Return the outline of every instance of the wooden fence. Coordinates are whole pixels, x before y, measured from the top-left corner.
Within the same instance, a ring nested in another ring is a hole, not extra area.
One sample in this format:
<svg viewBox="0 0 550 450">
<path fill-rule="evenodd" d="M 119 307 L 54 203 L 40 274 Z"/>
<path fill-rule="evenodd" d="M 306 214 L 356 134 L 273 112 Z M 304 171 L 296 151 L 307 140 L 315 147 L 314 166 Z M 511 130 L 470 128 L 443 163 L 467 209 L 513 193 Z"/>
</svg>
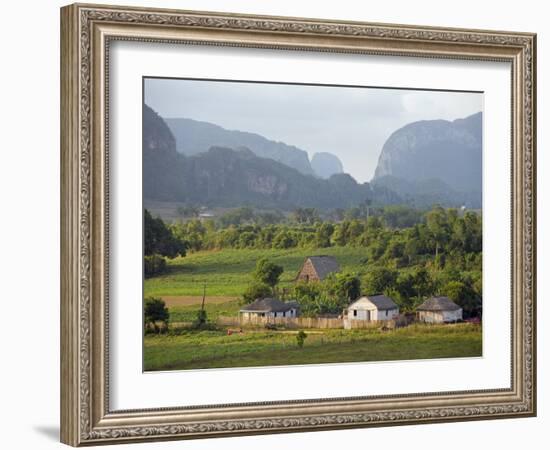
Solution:
<svg viewBox="0 0 550 450">
<path fill-rule="evenodd" d="M 321 317 L 317 318 L 305 317 L 256 317 L 254 316 L 246 318 L 242 317 L 229 317 L 219 316 L 216 323 L 221 326 L 233 326 L 238 327 L 249 326 L 264 327 L 269 324 L 289 328 L 294 328 L 333 329 L 344 328 L 344 319 L 340 318 L 325 318 Z M 390 328 L 395 327 L 394 321 L 382 321 L 350 320 L 351 325 L 347 328 L 377 328 L 383 326 Z"/>
</svg>

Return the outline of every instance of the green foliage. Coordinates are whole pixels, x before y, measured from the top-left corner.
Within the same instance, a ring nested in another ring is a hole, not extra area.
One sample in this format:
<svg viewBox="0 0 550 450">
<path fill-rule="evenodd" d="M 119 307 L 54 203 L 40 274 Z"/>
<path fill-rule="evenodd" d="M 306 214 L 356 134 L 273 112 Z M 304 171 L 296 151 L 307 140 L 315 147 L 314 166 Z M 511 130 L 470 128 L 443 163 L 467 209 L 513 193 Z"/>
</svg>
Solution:
<svg viewBox="0 0 550 450">
<path fill-rule="evenodd" d="M 464 281 L 449 281 L 442 289 L 442 293 L 447 296 L 457 304 L 463 308 L 464 313 L 468 316 L 475 315 L 478 313 L 481 306 L 481 299 L 477 294 L 470 280 L 466 280 Z"/>
<path fill-rule="evenodd" d="M 271 287 L 272 289 L 278 284 L 280 277 L 284 270 L 282 266 L 276 264 L 270 261 L 266 258 L 262 258 L 257 261 L 255 270 L 253 274 L 253 277 L 256 282 L 260 284 L 265 284 Z"/>
<path fill-rule="evenodd" d="M 218 220 L 221 226 L 225 228 L 231 225 L 236 226 L 243 224 L 249 223 L 253 221 L 254 215 L 252 208 L 248 207 L 243 207 L 231 210 L 222 215 Z"/>
<path fill-rule="evenodd" d="M 343 307 L 361 296 L 361 282 L 358 276 L 354 273 L 346 272 L 341 273 L 333 274 L 326 279 L 325 283 L 328 294 L 339 299 L 339 302 Z"/>
<path fill-rule="evenodd" d="M 385 267 L 375 266 L 369 269 L 363 278 L 363 290 L 365 294 L 373 294 L 382 293 L 394 287 L 397 277 L 397 271 Z"/>
<path fill-rule="evenodd" d="M 195 329 L 200 329 L 205 327 L 207 323 L 208 318 L 206 310 L 202 308 L 198 310 L 196 314 L 196 318 L 193 322 L 192 327 Z"/>
<path fill-rule="evenodd" d="M 334 232 L 334 225 L 329 222 L 323 222 L 317 226 L 315 234 L 315 238 L 312 243 L 317 247 L 322 248 L 330 247 L 331 243 L 331 237 Z"/>
<path fill-rule="evenodd" d="M 352 301 L 358 298 L 361 294 L 360 281 L 358 277 L 353 273 L 347 272 L 332 274 L 323 281 L 314 283 L 302 281 L 297 281 L 291 289 L 291 297 L 300 303 L 302 316 L 316 316 L 320 314 L 340 314 L 345 307 Z"/>
<path fill-rule="evenodd" d="M 178 207 L 176 211 L 179 216 L 182 217 L 198 217 L 200 213 L 200 209 L 201 208 L 196 205 L 185 205 L 187 206 L 182 206 Z"/>
<path fill-rule="evenodd" d="M 150 277 L 158 275 L 164 273 L 166 270 L 166 259 L 159 255 L 154 254 L 152 255 L 148 255 L 144 256 L 144 273 L 145 277 Z"/>
<path fill-rule="evenodd" d="M 254 282 L 249 284 L 243 293 L 242 297 L 243 299 L 243 303 L 247 304 L 252 302 L 259 298 L 263 298 L 271 296 L 273 293 L 272 287 L 265 283 L 258 282 Z"/>
<path fill-rule="evenodd" d="M 160 298 L 149 297 L 145 299 L 144 306 L 144 323 L 146 331 L 152 330 L 156 332 L 167 331 L 170 315 L 168 309 L 164 301 Z M 157 326 L 160 321 L 161 327 Z"/>
<path fill-rule="evenodd" d="M 296 222 L 300 224 L 307 224 L 311 225 L 315 223 L 320 220 L 318 211 L 314 208 L 297 208 L 293 213 L 293 217 Z"/>
<path fill-rule="evenodd" d="M 168 261 L 169 273 L 148 277 L 145 283 L 146 295 L 202 295 L 198 287 L 206 280 L 209 284 L 210 295 L 232 296 L 250 302 L 260 297 L 275 295 L 275 287 L 285 293 L 285 298 L 299 300 L 304 315 L 337 314 L 357 295 L 357 286 L 366 294 L 385 293 L 395 298 L 403 311 L 412 311 L 422 301 L 431 295 L 448 293 L 462 306 L 466 314 L 479 314 L 482 295 L 482 222 L 478 214 L 437 207 L 425 213 L 420 221 L 411 227 L 399 228 L 411 212 L 406 209 L 376 208 L 370 205 L 368 219 L 347 219 L 335 224 L 319 219 L 313 224 L 290 221 L 262 226 L 253 222 L 221 228 L 212 221 L 206 222 L 195 220 L 171 225 L 169 229 L 177 240 L 186 242 L 195 253 Z M 331 276 L 314 287 L 294 283 L 295 275 L 306 257 L 318 253 L 335 256 L 342 266 L 342 274 Z M 256 273 L 255 264 L 265 258 L 263 274 L 258 273 L 250 284 L 250 273 Z M 302 222 L 309 222 L 311 214 L 302 212 Z M 244 208 L 242 215 L 248 214 Z"/>
<path fill-rule="evenodd" d="M 278 249 L 286 249 L 294 247 L 297 245 L 297 240 L 293 236 L 289 230 L 281 229 L 273 238 L 273 248 Z"/>
<path fill-rule="evenodd" d="M 144 211 L 144 251 L 145 255 L 150 255 L 157 254 L 171 258 L 178 256 L 185 256 L 187 247 L 187 243 L 174 235 L 168 226 L 167 227 L 161 218 L 153 218 L 146 208 Z"/>
<path fill-rule="evenodd" d="M 303 348 L 305 339 L 307 338 L 307 334 L 302 330 L 300 330 L 296 335 L 297 344 L 299 348 Z"/>
</svg>

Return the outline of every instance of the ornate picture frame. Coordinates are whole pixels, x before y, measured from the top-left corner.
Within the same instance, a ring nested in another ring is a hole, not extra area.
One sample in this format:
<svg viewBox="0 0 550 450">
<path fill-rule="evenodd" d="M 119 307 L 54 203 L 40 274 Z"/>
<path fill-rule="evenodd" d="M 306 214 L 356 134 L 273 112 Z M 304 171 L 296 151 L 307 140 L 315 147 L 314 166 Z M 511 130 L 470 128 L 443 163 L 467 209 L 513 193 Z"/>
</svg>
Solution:
<svg viewBox="0 0 550 450">
<path fill-rule="evenodd" d="M 234 14 L 74 4 L 61 9 L 61 436 L 62 442 L 73 446 L 270 433 L 535 416 L 536 412 L 536 89 L 536 35 L 528 33 L 441 28 Z M 451 59 L 470 61 L 501 61 L 511 64 L 511 199 L 512 268 L 510 387 L 506 388 L 324 399 L 274 401 L 134 410 L 113 410 L 110 406 L 109 365 L 109 149 L 108 70 L 111 44 L 116 41 L 201 44 L 214 46 Z"/>
</svg>

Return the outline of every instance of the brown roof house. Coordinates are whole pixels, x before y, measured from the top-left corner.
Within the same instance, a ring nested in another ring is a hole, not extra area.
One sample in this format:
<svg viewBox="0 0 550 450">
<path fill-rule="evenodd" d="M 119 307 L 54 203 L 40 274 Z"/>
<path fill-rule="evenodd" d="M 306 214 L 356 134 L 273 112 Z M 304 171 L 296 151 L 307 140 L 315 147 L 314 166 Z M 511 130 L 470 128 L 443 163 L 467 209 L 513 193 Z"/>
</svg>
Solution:
<svg viewBox="0 0 550 450">
<path fill-rule="evenodd" d="M 311 256 L 306 258 L 296 278 L 297 281 L 321 281 L 326 278 L 329 274 L 340 271 L 340 267 L 336 259 L 332 256 L 321 255 L 319 256 Z"/>
<path fill-rule="evenodd" d="M 344 328 L 348 329 L 353 327 L 351 322 L 359 320 L 366 321 L 386 321 L 396 319 L 399 314 L 399 309 L 395 302 L 389 297 L 379 294 L 374 295 L 361 296 L 359 299 L 349 305 L 343 312 L 344 324 Z"/>
<path fill-rule="evenodd" d="M 299 310 L 299 306 L 296 301 L 282 302 L 281 300 L 273 298 L 258 298 L 253 302 L 242 307 L 239 312 L 242 319 L 251 319 L 255 317 L 297 317 Z"/>
<path fill-rule="evenodd" d="M 429 323 L 443 323 L 456 322 L 463 319 L 463 309 L 447 297 L 441 296 L 439 297 L 433 297 L 428 299 L 417 308 L 417 314 L 418 320 Z"/>
</svg>

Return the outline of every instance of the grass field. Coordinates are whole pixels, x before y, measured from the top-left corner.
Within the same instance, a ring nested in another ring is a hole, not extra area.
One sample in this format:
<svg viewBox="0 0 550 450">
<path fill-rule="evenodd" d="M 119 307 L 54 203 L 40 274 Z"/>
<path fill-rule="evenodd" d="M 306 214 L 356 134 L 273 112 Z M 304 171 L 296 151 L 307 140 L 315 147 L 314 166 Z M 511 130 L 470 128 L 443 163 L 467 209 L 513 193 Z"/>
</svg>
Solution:
<svg viewBox="0 0 550 450">
<path fill-rule="evenodd" d="M 249 249 L 225 249 L 221 251 L 204 251 L 190 254 L 184 257 L 167 261 L 169 270 L 166 274 L 145 280 L 144 287 L 144 296 L 150 296 L 171 297 L 175 296 L 194 297 L 202 297 L 204 283 L 206 283 L 206 297 L 216 297 L 220 296 L 234 298 L 240 297 L 251 279 L 251 273 L 254 269 L 257 260 L 266 255 L 272 261 L 283 266 L 284 270 L 281 279 L 280 287 L 284 287 L 293 281 L 306 256 L 323 254 L 335 256 L 343 269 L 361 270 L 361 262 L 365 257 L 365 250 L 361 248 L 333 247 L 320 249 L 257 250 Z"/>
<path fill-rule="evenodd" d="M 180 335 L 146 335 L 144 342 L 144 367 L 145 371 L 233 367 L 274 366 L 281 365 L 370 361 L 405 360 L 457 357 L 473 357 L 482 355 L 482 340 L 481 325 L 458 324 L 454 325 L 416 325 L 384 333 L 378 329 L 352 330 L 308 330 L 304 347 L 300 349 L 296 343 L 296 332 L 266 331 L 246 331 L 242 334 L 227 335 L 225 331 L 213 331 L 187 332 Z"/>
<path fill-rule="evenodd" d="M 241 306 L 238 300 L 234 300 L 222 302 L 218 301 L 219 297 L 213 297 L 205 301 L 205 308 L 207 315 L 209 321 L 215 322 L 219 316 L 237 316 Z M 170 312 L 170 322 L 191 322 L 196 319 L 198 310 L 200 309 L 200 297 L 195 297 L 196 302 L 185 304 L 181 304 L 174 302 L 167 302 L 167 305 Z"/>
</svg>

